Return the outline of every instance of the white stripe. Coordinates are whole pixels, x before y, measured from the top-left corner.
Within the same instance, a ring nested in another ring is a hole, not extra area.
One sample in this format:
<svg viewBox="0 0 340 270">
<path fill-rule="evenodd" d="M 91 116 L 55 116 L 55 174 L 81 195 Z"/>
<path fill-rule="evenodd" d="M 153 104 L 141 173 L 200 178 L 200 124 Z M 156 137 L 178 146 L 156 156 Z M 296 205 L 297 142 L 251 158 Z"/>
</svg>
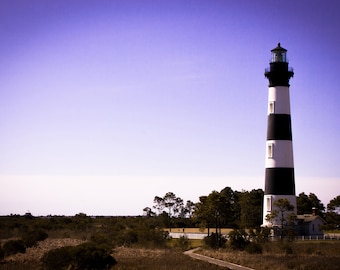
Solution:
<svg viewBox="0 0 340 270">
<path fill-rule="evenodd" d="M 292 141 L 286 140 L 268 140 L 267 143 L 265 166 L 267 168 L 294 168 L 293 156 L 293 152 Z"/>
<path fill-rule="evenodd" d="M 273 87 L 269 87 L 268 102 L 268 114 L 272 113 L 279 114 L 290 114 L 290 100 L 289 87 L 285 86 L 277 86 Z M 271 106 L 274 106 L 274 112 L 271 111 Z M 270 105 L 273 104 L 275 105 Z"/>
<path fill-rule="evenodd" d="M 296 196 L 294 195 L 272 195 L 268 194 L 270 195 L 264 195 L 263 208 L 263 222 L 262 226 L 270 226 L 268 227 L 275 226 L 280 226 L 281 224 L 280 220 L 273 220 L 273 221 L 272 225 L 269 221 L 266 220 L 266 215 L 271 214 L 273 210 L 278 210 L 273 204 L 276 200 L 281 199 L 283 198 L 288 200 L 290 203 L 290 204 L 294 206 L 294 211 L 292 211 L 296 214 L 297 213 L 296 202 Z"/>
</svg>

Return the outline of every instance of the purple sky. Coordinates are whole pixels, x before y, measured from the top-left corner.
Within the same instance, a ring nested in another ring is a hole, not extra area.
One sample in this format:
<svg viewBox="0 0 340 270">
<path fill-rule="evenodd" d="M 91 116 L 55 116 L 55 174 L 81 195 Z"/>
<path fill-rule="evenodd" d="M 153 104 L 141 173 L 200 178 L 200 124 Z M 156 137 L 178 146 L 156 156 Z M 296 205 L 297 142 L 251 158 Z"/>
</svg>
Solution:
<svg viewBox="0 0 340 270">
<path fill-rule="evenodd" d="M 73 215 L 80 212 L 97 215 L 130 215 L 141 214 L 144 207 L 151 206 L 155 195 L 162 196 L 170 190 L 185 200 L 198 201 L 198 197 L 228 186 L 235 190 L 264 188 L 268 82 L 264 76 L 264 69 L 269 66 L 270 52 L 279 43 L 288 50 L 288 59 L 296 74 L 291 81 L 291 107 L 296 186 L 297 192 L 315 193 L 325 205 L 340 192 L 339 140 L 340 136 L 339 103 L 340 98 L 339 1 L 283 1 L 170 0 L 54 1 L 50 0 L 14 1 L 0 1 L 0 214 L 23 213 L 29 210 L 34 215 L 58 214 Z"/>
</svg>

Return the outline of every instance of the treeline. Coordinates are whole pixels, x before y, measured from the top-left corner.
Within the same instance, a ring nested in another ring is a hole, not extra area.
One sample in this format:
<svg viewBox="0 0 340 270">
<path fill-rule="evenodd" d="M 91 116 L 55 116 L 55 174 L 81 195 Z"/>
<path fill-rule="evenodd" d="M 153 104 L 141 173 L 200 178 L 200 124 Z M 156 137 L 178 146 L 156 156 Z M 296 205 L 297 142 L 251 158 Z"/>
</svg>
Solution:
<svg viewBox="0 0 340 270">
<path fill-rule="evenodd" d="M 247 228 L 257 228 L 261 226 L 262 222 L 263 197 L 264 193 L 262 189 L 256 189 L 249 191 L 234 191 L 229 186 L 219 191 L 213 191 L 208 195 L 199 197 L 199 202 L 194 203 L 190 201 L 184 202 L 183 198 L 178 197 L 172 192 L 166 193 L 163 197 L 159 196 L 155 196 L 154 201 L 154 206 L 143 208 L 143 215 L 147 217 L 157 217 L 164 227 L 195 227 L 206 228 L 223 227 L 240 229 Z M 327 209 L 313 192 L 308 195 L 304 193 L 300 193 L 297 197 L 297 215 L 310 214 L 314 211 L 327 222 L 323 229 L 331 230 L 340 229 L 340 196 L 333 198 L 327 205 Z"/>
<path fill-rule="evenodd" d="M 226 227 L 230 228 L 241 227 L 254 228 L 260 226 L 262 221 L 262 210 L 263 192 L 261 189 L 249 191 L 233 191 L 229 186 L 219 192 L 213 191 L 208 195 L 199 197 L 199 202 L 195 203 L 188 201 L 186 203 L 180 198 L 171 192 L 166 193 L 163 197 L 156 196 L 154 199 L 154 206 L 143 208 L 144 216 L 151 217 L 162 217 L 163 226 L 168 227 L 195 227 L 204 228 L 215 227 L 217 222 L 220 227 Z"/>
</svg>

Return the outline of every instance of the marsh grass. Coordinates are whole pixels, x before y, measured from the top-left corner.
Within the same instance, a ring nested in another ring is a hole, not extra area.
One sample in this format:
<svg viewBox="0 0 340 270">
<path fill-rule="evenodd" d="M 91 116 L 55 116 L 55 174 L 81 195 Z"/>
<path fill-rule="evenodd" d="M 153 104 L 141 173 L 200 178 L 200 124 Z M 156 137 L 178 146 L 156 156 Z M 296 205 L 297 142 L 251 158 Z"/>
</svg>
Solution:
<svg viewBox="0 0 340 270">
<path fill-rule="evenodd" d="M 205 269 L 209 270 L 224 269 L 205 262 L 194 260 L 182 253 L 182 250 L 170 247 L 161 249 L 157 248 L 150 249 L 139 247 L 118 247 L 113 250 L 111 255 L 117 260 L 118 264 L 112 267 L 113 270 L 141 269 L 154 270 L 169 269 L 189 270 L 193 269 L 197 270 L 201 270 Z M 47 251 L 53 248 L 70 245 L 81 244 L 81 240 L 66 238 L 68 239 L 48 239 L 42 242 L 36 247 L 30 248 L 26 254 L 18 254 L 7 259 L 6 262 L 0 262 L 0 270 L 43 270 L 40 260 L 41 256 Z M 190 245 L 194 246 L 199 245 L 200 241 L 193 240 L 189 240 Z"/>
<path fill-rule="evenodd" d="M 282 242 L 268 242 L 262 245 L 263 254 L 250 254 L 244 251 L 235 251 L 227 248 L 216 250 L 202 249 L 199 253 L 212 257 L 250 267 L 258 270 L 269 269 L 281 270 L 292 269 L 300 270 L 311 269 L 335 270 L 340 269 L 340 241 L 314 241 Z M 122 270 L 137 269 L 160 270 L 165 269 L 194 270 L 226 269 L 201 261 L 195 260 L 185 255 L 178 249 L 172 248 L 171 244 L 166 248 L 157 248 L 149 249 L 141 247 L 118 247 L 114 248 L 111 255 L 119 262 L 112 269 Z M 42 270 L 41 265 L 39 262 L 39 258 L 46 250 L 66 245 L 73 245 L 81 243 L 81 240 L 66 238 L 68 239 L 47 239 L 36 247 L 28 249 L 27 254 L 18 254 L 10 258 L 11 262 L 4 263 L 0 264 L 0 270 Z M 189 240 L 190 246 L 193 248 L 201 245 L 201 240 Z M 168 242 L 174 244 L 175 238 Z"/>
<path fill-rule="evenodd" d="M 209 270 L 226 269 L 205 262 L 191 259 L 190 257 L 185 255 L 181 252 L 177 252 L 171 249 L 154 249 L 132 248 L 116 248 L 112 254 L 116 259 L 119 263 L 112 269 L 123 270 L 139 269 L 144 270 L 170 270 L 174 269 L 179 270 Z"/>
<path fill-rule="evenodd" d="M 337 270 L 340 269 L 340 241 L 320 241 L 282 242 L 278 241 L 263 244 L 263 254 L 249 254 L 243 251 L 236 251 L 227 249 L 215 250 L 202 250 L 198 253 L 208 256 L 246 266 L 259 270 L 268 269 L 284 270 L 289 269 L 297 269 L 295 270 L 310 269 Z"/>
</svg>

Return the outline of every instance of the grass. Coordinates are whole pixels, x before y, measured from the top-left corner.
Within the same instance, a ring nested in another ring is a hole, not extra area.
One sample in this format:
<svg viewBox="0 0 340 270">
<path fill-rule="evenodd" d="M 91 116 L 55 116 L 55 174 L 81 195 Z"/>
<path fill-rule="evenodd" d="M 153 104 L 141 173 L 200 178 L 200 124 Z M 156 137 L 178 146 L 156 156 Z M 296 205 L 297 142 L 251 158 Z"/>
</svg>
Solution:
<svg viewBox="0 0 340 270">
<path fill-rule="evenodd" d="M 202 242 L 202 240 L 198 239 L 187 239 L 188 243 L 188 247 L 185 249 L 187 250 L 195 248 L 200 247 L 203 245 Z M 177 244 L 179 240 L 173 238 L 168 241 L 167 245 L 169 248 L 173 248 L 176 247 L 176 243 Z"/>
<path fill-rule="evenodd" d="M 112 269 L 113 270 L 168 270 L 176 269 L 177 270 L 215 270 L 226 269 L 202 261 L 194 260 L 180 252 L 176 251 L 173 249 L 156 249 L 134 248 L 119 247 L 119 248 L 114 249 L 112 255 L 118 262 Z M 42 270 L 41 266 L 38 261 L 20 261 L 16 262 L 14 261 L 10 263 L 0 265 L 0 270 Z"/>
<path fill-rule="evenodd" d="M 272 269 L 281 270 L 294 269 L 298 270 L 307 269 L 313 269 L 336 270 L 340 269 L 340 241 L 305 241 L 289 243 L 290 242 L 277 242 L 263 243 L 263 254 L 249 254 L 243 251 L 234 251 L 226 249 L 218 250 L 202 250 L 198 253 L 208 256 L 238 264 L 259 270 Z"/>
<path fill-rule="evenodd" d="M 123 270 L 130 270 L 134 269 L 147 270 L 170 270 L 174 269 L 179 270 L 213 270 L 226 269 L 202 261 L 194 260 L 180 252 L 175 251 L 170 249 L 152 249 L 124 248 L 118 248 L 114 250 L 113 255 L 119 263 L 112 269 Z"/>
<path fill-rule="evenodd" d="M 281 270 L 292 269 L 300 270 L 307 269 L 312 269 L 335 270 L 340 269 L 340 241 L 323 241 L 270 242 L 262 244 L 263 254 L 249 254 L 243 251 L 234 251 L 227 248 L 218 250 L 202 249 L 199 253 L 219 259 L 250 267 L 258 270 L 269 269 Z M 172 239 L 169 243 L 169 247 L 162 249 L 151 249 L 135 247 L 128 248 L 124 247 L 118 247 L 113 250 L 112 255 L 119 263 L 111 269 L 124 270 L 137 269 L 160 270 L 173 269 L 186 270 L 193 269 L 197 270 L 204 269 L 226 269 L 201 261 L 195 260 L 183 254 L 181 249 L 174 248 L 177 239 Z M 29 251 L 25 254 L 20 254 L 21 260 L 16 260 L 13 256 L 13 261 L 5 264 L 0 264 L 0 270 L 28 270 L 33 269 L 37 270 L 41 269 L 38 258 L 35 260 L 30 257 L 21 257 L 24 256 L 38 254 L 42 247 L 49 249 L 63 244 L 70 245 L 69 241 L 74 241 L 74 245 L 78 240 L 67 238 L 69 239 L 52 239 L 43 241 L 38 249 Z M 194 248 L 202 245 L 202 240 L 188 240 L 189 247 Z"/>
</svg>

